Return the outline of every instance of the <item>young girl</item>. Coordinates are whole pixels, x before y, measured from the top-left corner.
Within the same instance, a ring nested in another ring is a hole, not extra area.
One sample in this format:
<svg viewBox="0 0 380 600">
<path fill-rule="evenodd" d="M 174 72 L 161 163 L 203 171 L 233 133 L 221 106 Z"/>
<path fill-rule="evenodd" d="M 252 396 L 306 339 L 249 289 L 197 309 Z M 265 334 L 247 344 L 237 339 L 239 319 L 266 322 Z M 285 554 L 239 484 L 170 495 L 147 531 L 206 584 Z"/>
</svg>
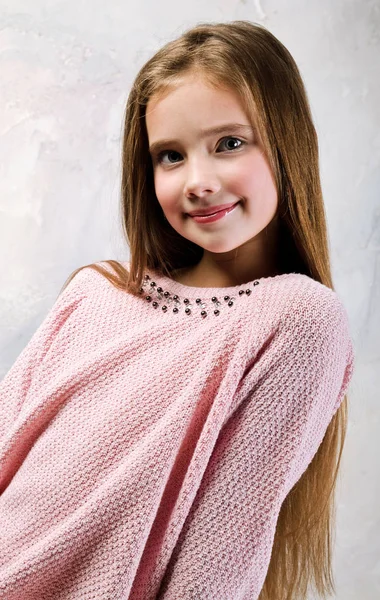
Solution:
<svg viewBox="0 0 380 600">
<path fill-rule="evenodd" d="M 130 262 L 105 261 L 80 268 L 71 275 L 54 306 L 1 384 L 0 450 L 1 470 L 0 525 L 0 597 L 9 600 L 155 600 L 304 600 L 311 587 L 323 598 L 334 591 L 331 563 L 331 531 L 334 520 L 334 490 L 345 434 L 348 387 L 353 373 L 354 355 L 346 311 L 332 284 L 323 200 L 319 175 L 317 138 L 300 74 L 288 50 L 265 28 L 245 21 L 197 26 L 160 50 L 138 73 L 128 100 L 123 144 L 122 219 L 130 251 Z"/>
</svg>

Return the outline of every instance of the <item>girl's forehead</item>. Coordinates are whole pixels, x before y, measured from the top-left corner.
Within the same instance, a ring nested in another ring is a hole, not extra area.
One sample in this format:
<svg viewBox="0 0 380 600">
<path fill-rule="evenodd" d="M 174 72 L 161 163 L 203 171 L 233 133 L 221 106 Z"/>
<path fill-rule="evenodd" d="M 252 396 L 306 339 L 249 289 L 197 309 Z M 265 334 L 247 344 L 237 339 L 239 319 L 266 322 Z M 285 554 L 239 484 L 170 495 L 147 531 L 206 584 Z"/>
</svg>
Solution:
<svg viewBox="0 0 380 600">
<path fill-rule="evenodd" d="M 237 94 L 236 88 L 235 90 L 225 81 L 218 80 L 210 75 L 200 70 L 191 70 L 191 71 L 180 74 L 175 77 L 163 82 L 155 91 L 149 99 L 148 104 L 156 103 L 170 95 L 178 91 L 182 88 L 195 88 L 199 86 L 206 88 L 211 92 L 218 93 L 224 92 Z"/>
<path fill-rule="evenodd" d="M 183 112 L 183 110 L 195 110 L 201 108 L 206 111 L 207 107 L 213 112 L 234 111 L 245 112 L 242 100 L 236 90 L 223 85 L 212 84 L 207 79 L 190 76 L 185 76 L 162 89 L 158 90 L 148 101 L 146 109 L 146 115 L 152 114 L 156 112 L 163 113 L 168 113 L 168 118 L 177 112 Z"/>
</svg>

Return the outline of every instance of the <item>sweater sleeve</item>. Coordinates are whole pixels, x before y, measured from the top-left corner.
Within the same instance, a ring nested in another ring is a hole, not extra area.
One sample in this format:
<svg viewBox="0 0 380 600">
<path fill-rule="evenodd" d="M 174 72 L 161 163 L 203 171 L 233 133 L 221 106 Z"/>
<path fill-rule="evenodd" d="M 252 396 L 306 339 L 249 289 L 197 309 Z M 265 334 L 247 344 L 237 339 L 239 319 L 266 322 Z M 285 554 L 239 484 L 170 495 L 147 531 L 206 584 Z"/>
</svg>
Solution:
<svg viewBox="0 0 380 600">
<path fill-rule="evenodd" d="M 82 269 L 70 282 L 62 292 L 45 318 L 3 379 L 0 383 L 0 450 L 6 446 L 6 441 L 11 428 L 14 424 L 20 411 L 28 399 L 32 387 L 38 377 L 39 371 L 50 348 L 64 326 L 82 301 L 85 296 L 84 282 L 88 276 L 88 269 Z M 1 475 L 4 476 L 4 465 L 1 465 Z M 4 487 L 0 482 L 0 493 Z M 4 456 L 1 451 L 0 456 Z"/>
<path fill-rule="evenodd" d="M 279 324 L 257 342 L 257 331 L 253 333 L 251 348 L 253 355 L 240 389 L 241 401 L 221 431 L 196 496 L 178 539 L 162 582 L 157 600 L 194 600 L 199 598 L 225 600 L 255 600 L 259 595 L 267 574 L 278 516 L 283 500 L 306 469 L 319 447 L 329 424 L 344 397 L 352 376 L 354 356 L 346 312 L 338 296 L 331 290 L 320 292 L 315 299 L 306 297 L 280 319 Z"/>
</svg>

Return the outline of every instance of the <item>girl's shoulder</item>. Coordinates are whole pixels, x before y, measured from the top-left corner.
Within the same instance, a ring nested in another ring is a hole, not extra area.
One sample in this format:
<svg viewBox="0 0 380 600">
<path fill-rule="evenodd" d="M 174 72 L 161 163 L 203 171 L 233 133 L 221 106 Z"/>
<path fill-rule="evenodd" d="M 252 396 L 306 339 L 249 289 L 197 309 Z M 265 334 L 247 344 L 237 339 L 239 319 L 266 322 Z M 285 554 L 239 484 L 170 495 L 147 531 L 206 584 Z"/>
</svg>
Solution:
<svg viewBox="0 0 380 600">
<path fill-rule="evenodd" d="M 105 260 L 103 261 L 99 261 L 81 266 L 72 272 L 64 284 L 63 289 L 67 288 L 85 291 L 86 293 L 96 292 L 103 288 L 106 289 L 111 285 L 111 279 L 117 277 L 119 269 L 127 270 L 128 262 L 109 261 Z M 117 271 L 111 267 L 109 263 L 117 265 Z"/>
<path fill-rule="evenodd" d="M 348 322 L 348 314 L 342 298 L 337 291 L 305 274 L 292 273 L 283 277 L 273 278 L 272 285 L 268 285 L 268 294 L 264 293 L 264 301 L 276 306 L 277 312 L 281 313 L 281 320 L 287 322 L 289 327 L 303 323 L 307 326 L 315 326 L 319 323 L 322 328 L 329 324 L 333 327 L 342 325 L 347 326 Z"/>
</svg>

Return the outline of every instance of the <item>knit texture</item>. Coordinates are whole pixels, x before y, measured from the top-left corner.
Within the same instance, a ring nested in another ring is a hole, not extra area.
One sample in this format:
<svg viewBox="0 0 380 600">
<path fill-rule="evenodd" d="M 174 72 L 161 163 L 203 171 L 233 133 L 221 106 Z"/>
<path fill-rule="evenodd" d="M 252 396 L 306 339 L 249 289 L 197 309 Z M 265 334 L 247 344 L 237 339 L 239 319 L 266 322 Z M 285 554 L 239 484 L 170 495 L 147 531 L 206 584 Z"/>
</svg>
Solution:
<svg viewBox="0 0 380 600">
<path fill-rule="evenodd" d="M 15 600 L 255 600 L 261 591 L 268 569 L 277 519 L 283 500 L 310 463 L 351 381 L 354 357 L 347 314 L 336 292 L 305 275 L 294 273 L 265 278 L 240 286 L 225 288 L 194 288 L 175 282 L 151 270 L 147 271 L 161 289 L 190 300 L 191 312 L 164 310 L 141 298 L 116 289 L 100 274 L 86 267 L 70 283 L 0 384 L 0 599 Z M 203 318 L 195 301 L 199 297 L 209 306 L 214 296 L 222 300 L 219 316 L 209 309 Z M 239 295 L 239 290 L 250 287 L 253 292 Z"/>
</svg>

